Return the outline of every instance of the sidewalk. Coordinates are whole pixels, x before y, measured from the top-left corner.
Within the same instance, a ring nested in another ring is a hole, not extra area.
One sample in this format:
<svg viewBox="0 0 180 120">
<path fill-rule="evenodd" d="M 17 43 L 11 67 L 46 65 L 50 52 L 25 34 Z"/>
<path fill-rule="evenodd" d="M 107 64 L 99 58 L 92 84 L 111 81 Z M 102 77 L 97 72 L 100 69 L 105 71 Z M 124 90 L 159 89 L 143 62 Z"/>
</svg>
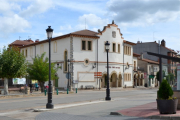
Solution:
<svg viewBox="0 0 180 120">
<path fill-rule="evenodd" d="M 23 97 L 31 97 L 35 96 L 33 97 L 38 96 L 45 96 L 45 93 L 41 93 L 41 91 L 33 91 L 33 92 L 28 95 L 28 94 L 18 92 L 16 93 L 11 93 L 7 95 L 4 95 L 0 94 L 0 99 L 3 98 L 10 98 Z M 66 94 L 67 91 L 58 91 L 58 94 Z M 57 95 L 56 90 L 53 95 Z M 73 92 L 69 91 L 69 94 Z M 47 95 L 49 93 L 46 93 L 46 97 Z"/>
<path fill-rule="evenodd" d="M 120 113 L 121 115 L 135 117 L 139 117 L 148 118 L 146 117 L 153 119 L 180 119 L 180 110 L 177 110 L 176 114 L 160 114 L 157 108 L 157 103 L 155 102 L 151 102 L 153 103 L 150 103 L 134 107 L 130 108 L 117 111 L 117 113 Z"/>
</svg>

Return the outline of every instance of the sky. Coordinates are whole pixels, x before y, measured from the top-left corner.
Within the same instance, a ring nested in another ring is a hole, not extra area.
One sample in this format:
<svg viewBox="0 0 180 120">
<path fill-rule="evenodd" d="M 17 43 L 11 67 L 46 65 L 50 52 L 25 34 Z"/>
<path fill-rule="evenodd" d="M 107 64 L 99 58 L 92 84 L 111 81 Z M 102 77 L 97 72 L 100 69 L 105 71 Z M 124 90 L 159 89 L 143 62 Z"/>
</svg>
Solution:
<svg viewBox="0 0 180 120">
<path fill-rule="evenodd" d="M 167 47 L 175 50 L 180 50 L 180 0 L 0 0 L 0 49 L 16 40 L 25 40 L 30 38 L 35 41 L 36 39 L 43 40 L 47 38 L 46 34 L 46 30 L 50 25 L 53 30 L 53 37 L 59 36 L 80 30 L 88 29 L 97 32 L 98 29 L 102 30 L 104 26 L 112 23 L 112 19 L 117 24 L 125 40 L 132 42 L 137 43 L 137 41 L 147 42 L 151 42 L 160 40 L 165 39 Z"/>
</svg>

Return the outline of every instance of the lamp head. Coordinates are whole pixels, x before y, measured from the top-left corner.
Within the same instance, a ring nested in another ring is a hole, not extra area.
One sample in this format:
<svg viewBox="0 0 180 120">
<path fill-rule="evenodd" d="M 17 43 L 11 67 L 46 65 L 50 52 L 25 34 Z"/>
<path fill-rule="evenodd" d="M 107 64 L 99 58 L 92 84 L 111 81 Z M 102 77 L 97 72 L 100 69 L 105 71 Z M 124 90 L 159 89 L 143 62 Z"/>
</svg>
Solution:
<svg viewBox="0 0 180 120">
<path fill-rule="evenodd" d="M 106 50 L 109 50 L 109 46 L 110 44 L 107 40 L 105 44 Z"/>
<path fill-rule="evenodd" d="M 51 30 L 51 26 L 48 26 L 47 30 L 46 28 L 47 36 L 48 39 L 52 38 L 53 30 L 52 28 Z"/>
</svg>

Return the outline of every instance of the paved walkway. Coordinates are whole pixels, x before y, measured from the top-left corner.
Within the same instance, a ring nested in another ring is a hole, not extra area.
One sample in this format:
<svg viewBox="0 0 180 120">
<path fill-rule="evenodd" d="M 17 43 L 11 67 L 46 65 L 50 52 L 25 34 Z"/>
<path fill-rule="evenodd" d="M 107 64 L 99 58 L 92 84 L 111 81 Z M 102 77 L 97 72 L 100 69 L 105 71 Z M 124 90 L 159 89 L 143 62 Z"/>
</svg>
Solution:
<svg viewBox="0 0 180 120">
<path fill-rule="evenodd" d="M 147 117 L 155 119 L 163 118 L 166 117 L 167 119 L 170 118 L 176 118 L 180 120 L 180 110 L 177 110 L 176 114 L 160 114 L 157 108 L 157 103 L 155 102 L 151 102 L 153 103 L 150 103 L 134 107 L 130 108 L 117 111 L 119 113 L 125 116 L 138 117 L 145 117 L 143 118 Z"/>
</svg>

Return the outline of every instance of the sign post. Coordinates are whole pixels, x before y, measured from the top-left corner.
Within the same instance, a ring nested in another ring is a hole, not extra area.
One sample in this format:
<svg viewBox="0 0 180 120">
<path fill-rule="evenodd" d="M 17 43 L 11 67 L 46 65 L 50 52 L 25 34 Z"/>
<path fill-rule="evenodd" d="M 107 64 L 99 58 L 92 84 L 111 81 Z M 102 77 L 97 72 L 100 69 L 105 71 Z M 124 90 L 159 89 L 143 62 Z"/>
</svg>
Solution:
<svg viewBox="0 0 180 120">
<path fill-rule="evenodd" d="M 102 72 L 94 72 L 94 76 L 95 78 L 99 78 L 99 90 L 100 90 L 100 79 L 102 77 Z M 98 79 L 97 79 L 98 80 Z M 98 81 L 97 81 L 98 82 Z"/>
</svg>

